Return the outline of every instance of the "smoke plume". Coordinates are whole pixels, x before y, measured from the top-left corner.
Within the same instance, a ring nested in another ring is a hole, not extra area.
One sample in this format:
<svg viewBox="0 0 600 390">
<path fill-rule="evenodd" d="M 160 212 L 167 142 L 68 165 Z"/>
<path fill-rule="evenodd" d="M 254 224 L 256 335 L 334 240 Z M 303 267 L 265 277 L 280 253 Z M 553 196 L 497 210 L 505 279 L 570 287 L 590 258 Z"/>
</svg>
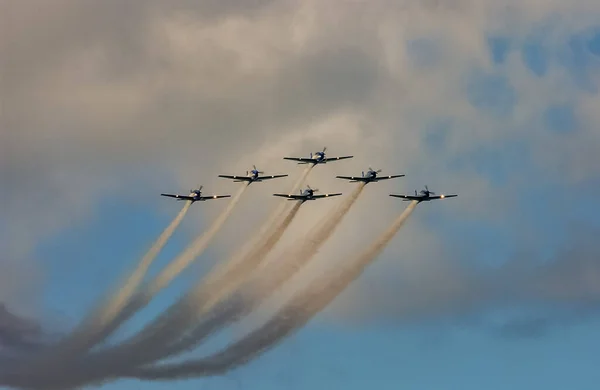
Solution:
<svg viewBox="0 0 600 390">
<path fill-rule="evenodd" d="M 173 234 L 183 220 L 189 209 L 192 203 L 186 200 L 185 204 L 179 213 L 162 233 L 142 259 L 135 270 L 128 279 L 122 286 L 117 294 L 114 294 L 100 310 L 92 311 L 88 319 L 83 321 L 80 326 L 70 333 L 68 337 L 52 350 L 53 359 L 63 360 L 75 357 L 103 340 L 118 324 L 112 326 L 107 328 L 107 325 L 111 323 L 128 302 L 135 291 L 139 286 L 146 274 L 153 261 Z"/>
<path fill-rule="evenodd" d="M 134 370 L 136 378 L 153 379 L 168 379 L 196 376 L 221 374 L 249 361 L 272 347 L 302 326 L 323 309 L 353 281 L 360 276 L 366 267 L 370 264 L 392 239 L 414 210 L 418 202 L 413 200 L 406 209 L 378 239 L 356 258 L 340 269 L 342 271 L 332 276 L 327 275 L 312 282 L 281 309 L 276 314 L 271 320 L 239 341 L 219 353 L 206 358 L 175 364 L 166 364 L 152 368 Z"/>
</svg>

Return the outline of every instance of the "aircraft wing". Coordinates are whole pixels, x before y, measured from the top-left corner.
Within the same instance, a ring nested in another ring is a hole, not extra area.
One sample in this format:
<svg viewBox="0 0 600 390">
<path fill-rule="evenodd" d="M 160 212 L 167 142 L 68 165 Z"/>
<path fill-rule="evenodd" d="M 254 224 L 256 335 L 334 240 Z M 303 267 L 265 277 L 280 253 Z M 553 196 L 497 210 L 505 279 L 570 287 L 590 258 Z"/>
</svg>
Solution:
<svg viewBox="0 0 600 390">
<path fill-rule="evenodd" d="M 324 162 L 335 161 L 340 160 L 353 158 L 353 156 L 343 156 L 341 157 L 335 157 L 327 158 L 323 159 Z"/>
<path fill-rule="evenodd" d="M 258 180 L 262 181 L 264 180 L 268 180 L 278 178 L 285 177 L 289 176 L 287 174 L 284 174 L 280 175 L 276 175 L 260 176 L 259 175 Z"/>
<path fill-rule="evenodd" d="M 305 164 L 310 163 L 315 161 L 316 160 L 311 158 L 295 157 L 283 157 L 283 159 L 287 160 L 296 161 L 300 163 Z"/>
<path fill-rule="evenodd" d="M 379 181 L 392 179 L 406 176 L 403 174 L 400 175 L 397 175 L 381 176 L 376 177 L 373 181 Z"/>
<path fill-rule="evenodd" d="M 429 199 L 442 199 L 454 197 L 458 196 L 456 195 L 440 195 L 438 196 L 430 196 Z"/>
<path fill-rule="evenodd" d="M 232 196 L 230 195 L 213 195 L 209 196 L 202 196 L 197 199 L 198 200 L 202 201 L 206 200 L 224 198 L 228 198 Z"/>
<path fill-rule="evenodd" d="M 338 196 L 342 195 L 342 193 L 334 193 L 330 194 L 327 194 L 313 195 L 313 199 L 318 199 L 327 197 L 331 197 Z"/>
<path fill-rule="evenodd" d="M 419 201 L 423 199 L 423 197 L 421 196 L 399 195 L 401 194 L 391 194 L 388 196 L 394 197 L 401 198 L 407 201 L 411 200 L 415 200 Z"/>
<path fill-rule="evenodd" d="M 305 195 L 287 194 L 273 194 L 273 196 L 282 197 L 290 199 L 302 200 L 306 199 L 306 197 Z"/>
<path fill-rule="evenodd" d="M 365 182 L 371 180 L 369 179 L 364 177 L 344 176 L 336 176 L 336 178 L 352 181 L 363 181 Z"/>
<path fill-rule="evenodd" d="M 175 198 L 179 200 L 193 200 L 193 197 L 185 195 L 166 194 L 163 194 L 165 193 L 159 195 L 167 197 Z"/>
<path fill-rule="evenodd" d="M 359 176 L 353 177 L 355 176 L 336 176 L 336 178 L 344 179 L 346 180 L 360 182 L 371 182 L 371 181 L 375 182 L 383 180 L 387 180 L 400 177 L 404 177 L 406 175 L 391 175 L 389 176 L 384 176 L 373 178 Z"/>
<path fill-rule="evenodd" d="M 234 180 L 247 181 L 251 181 L 251 178 L 247 176 L 228 175 L 218 175 L 218 177 L 230 179 Z"/>
</svg>

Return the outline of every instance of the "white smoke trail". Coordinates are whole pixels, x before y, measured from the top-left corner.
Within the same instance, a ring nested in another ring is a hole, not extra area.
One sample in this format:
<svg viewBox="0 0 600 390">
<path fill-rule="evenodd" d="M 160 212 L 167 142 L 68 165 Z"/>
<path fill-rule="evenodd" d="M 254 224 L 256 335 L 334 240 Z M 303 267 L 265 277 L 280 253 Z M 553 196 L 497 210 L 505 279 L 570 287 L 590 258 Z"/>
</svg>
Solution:
<svg viewBox="0 0 600 390">
<path fill-rule="evenodd" d="M 154 332 L 146 331 L 146 337 L 135 337 L 131 340 L 114 348 L 100 352 L 86 363 L 86 367 L 77 371 L 89 380 L 111 374 L 115 369 L 120 370 L 123 366 L 132 367 L 154 361 L 169 353 L 176 353 L 181 347 L 174 346 L 165 350 L 169 342 L 178 336 L 197 320 L 201 316 L 212 309 L 214 305 L 239 288 L 255 268 L 259 266 L 270 251 L 277 243 L 300 209 L 302 202 L 295 202 L 294 207 L 278 227 L 264 242 L 245 257 L 235 268 L 222 272 L 217 270 L 201 283 L 155 322 L 162 324 L 161 328 L 150 328 Z"/>
<path fill-rule="evenodd" d="M 245 191 L 248 187 L 249 183 L 244 183 L 240 189 L 232 199 L 226 208 L 213 223 L 207 231 L 199 236 L 184 252 L 171 262 L 167 266 L 136 298 L 132 303 L 122 314 L 113 326 L 113 330 L 117 328 L 134 314 L 148 304 L 156 294 L 166 287 L 184 270 L 196 259 L 201 255 L 231 214 Z"/>
<path fill-rule="evenodd" d="M 255 239 L 249 251 L 245 247 L 234 255 L 228 262 L 221 264 L 208 275 L 196 288 L 194 292 L 187 294 L 185 298 L 171 307 L 157 319 L 149 324 L 136 335 L 134 339 L 126 342 L 128 344 L 136 344 L 146 340 L 150 337 L 156 338 L 161 336 L 153 334 L 166 327 L 169 321 L 186 306 L 189 306 L 190 296 L 196 296 L 198 301 L 206 294 L 204 284 L 213 285 L 218 280 L 220 285 L 228 274 L 233 272 L 240 273 L 236 269 L 244 270 L 253 269 L 258 266 L 257 261 L 261 261 L 276 244 L 299 210 L 300 203 L 293 205 L 289 211 L 284 214 L 288 202 L 281 202 L 254 237 Z M 297 191 L 304 182 L 315 165 L 310 163 L 304 170 L 291 189 L 290 193 Z M 199 307 L 195 312 L 203 312 Z M 278 222 L 279 218 L 284 218 L 282 222 Z M 184 329 L 177 328 L 177 332 Z"/>
<path fill-rule="evenodd" d="M 103 331 L 104 338 L 106 338 L 135 313 L 147 305 L 155 295 L 164 288 L 202 253 L 230 215 L 248 186 L 245 182 L 238 192 L 232 199 L 227 207 L 212 224 L 209 230 L 196 239 L 184 252 L 173 261 L 135 297 Z M 20 378 L 27 377 L 26 381 L 31 379 L 38 387 L 42 382 L 44 388 L 61 387 L 68 387 L 64 382 L 65 378 L 61 378 L 62 371 L 56 366 L 65 367 L 67 361 L 55 358 L 51 361 L 44 360 L 44 364 L 40 366 L 36 365 L 34 370 L 26 368 L 26 372 L 16 376 Z M 69 381 L 76 382 L 85 382 L 83 373 L 73 371 Z"/>
<path fill-rule="evenodd" d="M 258 281 L 247 282 L 234 297 L 224 302 L 220 302 L 214 309 L 209 312 L 206 319 L 181 340 L 165 348 L 151 351 L 146 343 L 133 343 L 126 349 L 117 348 L 88 358 L 88 361 L 78 367 L 77 371 L 81 381 L 88 382 L 104 381 L 121 376 L 135 374 L 140 363 L 161 359 L 193 348 L 217 330 L 231 324 L 249 313 L 278 288 L 296 274 L 304 265 L 308 263 L 320 248 L 331 236 L 343 218 L 358 198 L 364 188 L 365 183 L 360 183 L 350 196 L 329 215 L 325 219 L 317 228 L 311 230 L 310 234 L 283 254 L 284 261 L 274 264 L 274 270 L 268 269 L 261 273 Z M 189 321 L 195 320 L 193 311 L 187 309 L 184 313 Z M 212 364 L 213 360 L 207 358 L 202 364 Z"/>
<path fill-rule="evenodd" d="M 183 309 L 180 304 L 175 305 L 155 321 L 147 326 L 133 338 L 114 348 L 100 352 L 100 356 L 124 356 L 128 350 L 134 352 L 138 350 L 140 344 L 145 342 L 149 336 L 154 335 L 153 339 L 166 339 L 159 334 L 153 335 L 159 329 L 165 329 L 168 324 L 166 320 Z M 301 205 L 300 201 L 295 204 L 285 218 L 262 243 L 258 241 L 257 246 L 241 261 L 248 265 L 242 269 L 256 268 L 251 265 L 261 261 L 278 241 L 295 216 Z M 189 259 L 190 253 L 203 250 L 203 246 L 212 236 L 211 232 L 216 232 L 231 212 L 248 185 L 247 182 L 230 203 L 229 207 L 213 225 L 210 230 L 202 236 L 177 259 L 172 264 L 185 264 L 184 259 Z M 136 312 L 148 303 L 153 294 L 147 294 L 136 297 L 106 331 L 107 335 L 111 333 Z M 227 289 L 214 287 L 221 297 L 236 289 L 247 275 L 238 271 L 233 283 L 229 283 Z M 208 285 L 214 285 L 215 280 L 221 280 L 235 269 L 230 264 L 239 265 L 239 261 L 235 262 L 230 261 L 221 270 L 217 269 L 213 274 L 213 283 Z M 267 234 L 288 203 L 283 201 L 284 207 L 279 207 L 263 227 L 262 234 Z M 290 192 L 294 192 L 303 184 L 314 165 L 309 165 L 303 172 Z M 80 372 L 78 378 L 72 378 L 79 384 L 89 380 L 83 379 L 86 375 Z M 101 363 L 94 359 L 93 367 L 111 366 L 110 362 Z M 167 269 L 155 279 L 153 285 L 159 285 L 158 280 L 170 270 Z M 213 299 L 205 307 L 209 310 L 219 299 Z M 201 302 L 201 296 L 195 300 Z M 202 312 L 200 307 L 196 312 Z M 142 361 L 149 361 L 147 358 Z"/>
<path fill-rule="evenodd" d="M 218 303 L 222 301 L 231 294 L 239 289 L 253 271 L 261 265 L 269 252 L 273 249 L 293 220 L 300 208 L 302 202 L 294 202 L 295 204 L 281 224 L 257 247 L 252 250 L 243 260 L 237 263 L 235 268 L 230 269 L 223 273 L 215 272 L 214 276 L 204 281 L 178 305 L 179 307 L 171 314 L 171 318 L 166 318 L 164 322 L 165 326 L 143 341 L 143 351 L 138 351 L 139 357 L 131 356 L 128 359 L 129 364 L 137 364 L 150 362 L 167 355 L 176 353 L 182 349 L 186 349 L 187 342 L 179 342 L 161 352 L 160 349 L 170 341 L 176 338 L 208 312 Z"/>
<path fill-rule="evenodd" d="M 184 206 L 180 212 L 168 227 L 162 233 L 146 255 L 142 259 L 136 270 L 127 281 L 119 293 L 111 301 L 110 305 L 102 315 L 99 326 L 107 323 L 113 319 L 131 297 L 133 293 L 139 286 L 146 274 L 153 261 L 173 234 L 176 228 L 180 225 L 191 206 L 192 201 L 186 201 Z"/>
<path fill-rule="evenodd" d="M 340 268 L 340 272 L 333 276 L 324 277 L 316 280 L 296 296 L 287 304 L 269 321 L 237 342 L 222 351 L 207 358 L 191 360 L 187 362 L 174 364 L 165 364 L 153 367 L 135 369 L 130 376 L 142 379 L 170 379 L 208 375 L 219 375 L 243 364 L 269 349 L 302 326 L 323 309 L 351 283 L 361 275 L 364 270 L 380 253 L 399 230 L 415 208 L 418 202 L 413 201 L 382 235 L 353 261 Z"/>
<path fill-rule="evenodd" d="M 288 202 L 280 202 L 278 206 L 262 226 L 257 235 L 255 236 L 257 240 L 254 245 L 260 245 L 260 242 L 264 240 L 264 236 L 268 233 L 270 229 L 277 225 L 277 221 L 285 211 L 288 205 Z M 289 193 L 294 193 L 298 191 L 303 184 L 315 165 L 310 163 L 303 171 L 300 176 L 294 184 Z M 241 258 L 241 256 L 236 256 L 236 258 Z M 234 265 L 230 261 L 229 265 L 230 264 Z"/>
<path fill-rule="evenodd" d="M 146 295 L 153 296 L 168 285 L 176 277 L 194 261 L 198 257 L 202 254 L 215 235 L 221 228 L 233 211 L 247 188 L 249 183 L 244 183 L 238 192 L 229 203 L 227 207 L 213 223 L 209 230 L 196 239 L 183 253 L 166 267 L 161 274 L 159 274 L 146 290 Z"/>
<path fill-rule="evenodd" d="M 157 278 L 154 281 L 152 285 L 154 288 L 147 289 L 151 294 L 142 295 L 140 299 L 131 303 L 128 309 L 123 312 L 112 328 L 109 334 L 113 331 L 136 311 L 147 304 L 154 294 L 151 293 L 160 291 L 161 285 L 163 286 L 169 282 L 168 276 L 171 275 L 170 279 L 174 278 L 177 273 L 167 269 Z M 236 196 L 230 203 L 230 205 L 219 220 L 214 224 L 212 229 L 203 236 L 211 238 L 231 212 L 234 206 L 238 201 L 247 186 L 244 186 Z M 260 259 L 265 256 L 260 254 L 265 250 L 266 247 L 273 246 L 277 241 L 297 211 L 297 207 L 293 207 L 290 215 L 289 222 L 284 222 L 284 227 L 277 238 L 277 232 L 271 236 L 273 240 L 268 240 L 265 246 L 259 247 L 258 251 L 254 251 L 255 255 L 251 257 Z M 189 256 L 191 251 L 203 251 L 202 244 L 201 246 L 198 239 L 193 246 L 193 249 L 189 249 L 173 263 L 181 265 L 186 263 L 182 260 Z M 306 178 L 308 174 L 311 170 L 312 166 L 308 166 L 305 170 L 295 185 L 294 189 L 298 188 Z M 171 270 L 175 269 L 172 262 L 171 266 Z M 213 300 L 213 306 L 218 300 Z M 205 239 L 204 242 L 209 241 Z M 235 287 L 229 289 L 233 290 Z M 238 284 L 242 282 L 237 282 Z"/>
<path fill-rule="evenodd" d="M 161 234 L 141 260 L 133 272 L 122 286 L 117 294 L 113 295 L 106 303 L 97 310 L 91 312 L 89 316 L 81 322 L 79 326 L 57 345 L 40 357 L 37 364 L 46 365 L 48 360 L 57 361 L 70 359 L 85 352 L 105 337 L 102 330 L 114 319 L 127 303 L 144 278 L 149 268 L 156 257 L 181 223 L 191 206 L 191 202 L 186 201 L 182 209 Z"/>
<path fill-rule="evenodd" d="M 269 244 L 272 248 L 279 240 L 279 239 L 293 219 L 298 211 L 300 204 L 293 204 L 286 213 L 286 209 L 291 203 L 283 200 L 263 224 L 257 234 L 253 236 L 253 241 L 250 245 L 246 245 L 228 261 L 221 266 L 220 269 L 214 271 L 224 274 L 239 266 L 241 262 L 245 262 L 250 257 L 258 256 L 266 250 L 270 252 Z M 294 184 L 289 193 L 295 193 L 303 184 L 315 165 L 311 164 L 305 168 L 300 176 Z M 214 279 L 219 276 L 213 275 Z M 249 251 L 246 247 L 250 247 Z M 278 221 L 283 218 L 283 221 Z"/>
<path fill-rule="evenodd" d="M 92 316 L 97 320 L 92 320 L 92 324 L 87 325 L 83 322 L 80 331 L 83 338 L 81 348 L 89 348 L 96 344 L 100 338 L 93 336 L 99 334 L 99 331 L 115 318 L 129 300 L 142 281 L 152 263 L 182 221 L 191 206 L 192 202 L 186 201 L 184 206 L 180 212 L 167 228 L 165 229 L 150 249 L 142 259 L 134 272 L 123 285 L 119 292 L 110 299 L 106 307 L 99 314 Z M 71 333 L 70 337 L 74 337 L 77 331 Z"/>
<path fill-rule="evenodd" d="M 111 325 L 107 331 L 106 337 L 138 311 L 147 305 L 157 293 L 169 285 L 171 281 L 175 278 L 203 253 L 210 243 L 216 234 L 221 228 L 231 214 L 241 198 L 243 194 L 248 187 L 249 183 L 243 183 L 242 187 L 238 191 L 229 203 L 227 207 L 213 223 L 207 231 L 202 234 L 181 254 L 176 259 L 169 263 L 165 269 L 141 292 Z"/>
<path fill-rule="evenodd" d="M 365 186 L 365 183 L 360 183 L 350 196 L 335 210 L 332 215 L 326 217 L 325 221 L 322 225 L 311 231 L 308 237 L 300 241 L 293 247 L 282 255 L 283 261 L 273 265 L 274 270 L 267 269 L 263 273 L 266 277 L 261 278 L 258 283 L 248 283 L 239 294 L 240 298 L 225 302 L 215 308 L 207 320 L 198 325 L 186 336 L 166 349 L 162 358 L 196 347 L 200 343 L 218 329 L 230 324 L 246 315 L 255 308 L 272 293 L 290 279 L 305 265 L 311 260 L 321 247 L 335 232 L 336 228 L 358 198 Z"/>
</svg>

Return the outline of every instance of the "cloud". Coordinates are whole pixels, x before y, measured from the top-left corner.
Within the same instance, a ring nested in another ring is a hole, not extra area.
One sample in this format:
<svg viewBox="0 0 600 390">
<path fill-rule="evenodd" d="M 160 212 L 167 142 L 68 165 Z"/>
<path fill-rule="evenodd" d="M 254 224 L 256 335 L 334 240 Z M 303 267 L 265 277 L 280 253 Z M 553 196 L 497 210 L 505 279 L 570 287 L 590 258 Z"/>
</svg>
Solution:
<svg viewBox="0 0 600 390">
<path fill-rule="evenodd" d="M 504 319 L 502 323 L 495 325 L 483 323 L 477 324 L 483 329 L 493 336 L 508 340 L 539 339 L 546 337 L 552 337 L 559 331 L 579 325 L 585 322 L 592 323 L 598 319 L 598 306 L 584 304 L 580 305 L 576 304 L 570 307 L 549 307 L 539 313 L 540 309 L 529 307 L 516 317 L 511 317 Z"/>
<path fill-rule="evenodd" d="M 382 291 L 375 296 L 383 301 L 386 294 L 406 296 L 426 285 L 426 291 L 389 309 L 401 316 L 463 310 L 506 294 L 514 296 L 512 289 L 489 282 L 474 269 L 484 238 L 469 240 L 460 231 L 493 229 L 506 237 L 505 245 L 533 249 L 550 241 L 549 225 L 563 226 L 571 211 L 557 206 L 552 213 L 528 211 L 527 195 L 537 195 L 539 204 L 557 205 L 552 198 L 582 187 L 596 189 L 600 166 L 595 149 L 599 137 L 597 53 L 583 48 L 600 16 L 600 5 L 594 1 L 454 1 L 346 2 L 343 6 L 317 1 L 192 2 L 183 1 L 131 3 L 62 0 L 58 1 L 3 2 L 1 11 L 11 23 L 2 24 L 3 71 L 0 175 L 0 226 L 2 251 L 11 259 L 34 258 L 36 245 L 68 227 L 89 222 L 103 199 L 119 197 L 145 203 L 150 210 L 161 208 L 151 195 L 170 186 L 186 189 L 201 182 L 215 191 L 230 188 L 216 178 L 217 173 L 244 171 L 253 163 L 268 171 L 290 173 L 289 181 L 251 189 L 241 206 L 252 210 L 234 216 L 222 236 L 244 237 L 276 201 L 266 194 L 291 184 L 296 168 L 280 159 L 284 154 L 304 154 L 327 145 L 331 154 L 355 154 L 355 159 L 343 165 L 319 167 L 308 182 L 325 190 L 347 192 L 348 186 L 331 178 L 337 174 L 354 174 L 370 165 L 407 174 L 398 184 L 369 188 L 325 253 L 341 253 L 350 238 L 371 236 L 384 228 L 390 212 L 399 212 L 400 204 L 382 200 L 386 192 L 404 192 L 428 183 L 434 190 L 461 192 L 455 202 L 419 210 L 402 234 L 388 252 L 410 257 L 410 265 L 385 265 L 397 276 L 411 267 L 400 285 L 380 271 Z M 545 267 L 533 280 L 540 285 L 522 294 L 558 297 L 561 291 L 550 289 L 548 279 L 567 277 L 584 265 L 565 263 L 562 274 Z M 568 106 L 577 125 L 574 131 L 562 132 L 547 124 L 549 108 Z M 329 206 L 318 203 L 301 211 L 295 231 L 306 231 Z M 505 47 L 501 62 L 491 51 L 489 38 L 502 37 Z M 536 54 L 543 67 L 536 68 L 526 50 L 533 40 L 543 50 Z M 370 302 L 356 298 L 358 312 Z M 548 220 L 540 229 L 540 215 Z"/>
<path fill-rule="evenodd" d="M 551 259 L 543 259 L 540 253 L 525 251 L 520 252 L 500 266 L 489 267 L 481 266 L 478 271 L 465 264 L 464 256 L 447 256 L 448 251 L 441 250 L 437 255 L 426 251 L 420 256 L 402 254 L 398 257 L 388 255 L 380 260 L 385 263 L 374 267 L 375 275 L 360 281 L 333 306 L 330 314 L 360 322 L 385 321 L 408 323 L 451 319 L 460 323 L 467 319 L 479 318 L 474 323 L 504 337 L 536 337 L 559 325 L 570 325 L 586 319 L 591 319 L 600 314 L 600 292 L 598 281 L 600 274 L 600 248 L 595 241 L 599 229 L 587 226 L 578 226 Z M 493 325 L 484 319 L 492 313 L 498 313 L 494 316 L 501 318 L 499 325 Z M 510 310 L 517 310 L 517 315 L 510 314 Z"/>
<path fill-rule="evenodd" d="M 10 312 L 5 305 L 0 303 L 0 351 L 7 348 L 10 349 L 26 350 L 32 348 L 38 347 L 43 340 L 43 332 L 39 324 L 29 319 L 22 318 Z"/>
</svg>

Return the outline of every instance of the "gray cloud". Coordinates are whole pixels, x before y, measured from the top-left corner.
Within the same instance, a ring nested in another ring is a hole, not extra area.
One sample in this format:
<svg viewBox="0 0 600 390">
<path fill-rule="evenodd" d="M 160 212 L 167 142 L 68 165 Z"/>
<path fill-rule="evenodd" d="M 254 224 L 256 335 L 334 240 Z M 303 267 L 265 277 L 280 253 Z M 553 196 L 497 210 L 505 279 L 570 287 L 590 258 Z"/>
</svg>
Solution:
<svg viewBox="0 0 600 390">
<path fill-rule="evenodd" d="M 600 231 L 594 227 L 579 226 L 567 240 L 566 244 L 560 248 L 552 259 L 542 260 L 541 252 L 523 252 L 508 260 L 502 266 L 484 267 L 477 271 L 464 263 L 464 258 L 445 255 L 433 256 L 429 253 L 426 258 L 394 258 L 392 265 L 387 258 L 378 273 L 384 271 L 395 283 L 377 281 L 370 277 L 354 286 L 332 309 L 336 314 L 362 321 L 378 321 L 382 319 L 407 323 L 438 319 L 455 319 L 461 322 L 466 318 L 508 308 L 521 309 L 521 314 L 508 316 L 500 325 L 491 325 L 476 319 L 475 324 L 491 329 L 492 333 L 508 337 L 537 336 L 555 326 L 573 324 L 600 314 L 600 249 L 595 240 Z M 535 307 L 545 309 L 541 313 Z M 421 266 L 414 267 L 415 262 Z"/>
<path fill-rule="evenodd" d="M 532 312 L 522 314 L 516 318 L 511 318 L 498 325 L 478 324 L 485 330 L 494 336 L 509 340 L 538 339 L 545 337 L 551 337 L 560 331 L 580 324 L 584 322 L 597 320 L 600 307 L 598 304 L 592 305 L 584 303 L 580 305 L 575 304 L 567 307 L 562 306 L 556 307 L 550 307 L 540 314 L 535 314 L 536 310 L 529 310 Z"/>
<path fill-rule="evenodd" d="M 530 318 L 513 320 L 491 329 L 493 334 L 503 338 L 511 340 L 530 339 L 536 339 L 548 335 L 558 323 L 548 318 L 540 317 L 534 317 Z"/>
<path fill-rule="evenodd" d="M 0 303 L 0 350 L 5 348 L 21 350 L 25 350 L 38 347 L 43 340 L 44 335 L 41 326 L 33 320 L 22 318 L 10 312 L 4 304 Z"/>
</svg>

